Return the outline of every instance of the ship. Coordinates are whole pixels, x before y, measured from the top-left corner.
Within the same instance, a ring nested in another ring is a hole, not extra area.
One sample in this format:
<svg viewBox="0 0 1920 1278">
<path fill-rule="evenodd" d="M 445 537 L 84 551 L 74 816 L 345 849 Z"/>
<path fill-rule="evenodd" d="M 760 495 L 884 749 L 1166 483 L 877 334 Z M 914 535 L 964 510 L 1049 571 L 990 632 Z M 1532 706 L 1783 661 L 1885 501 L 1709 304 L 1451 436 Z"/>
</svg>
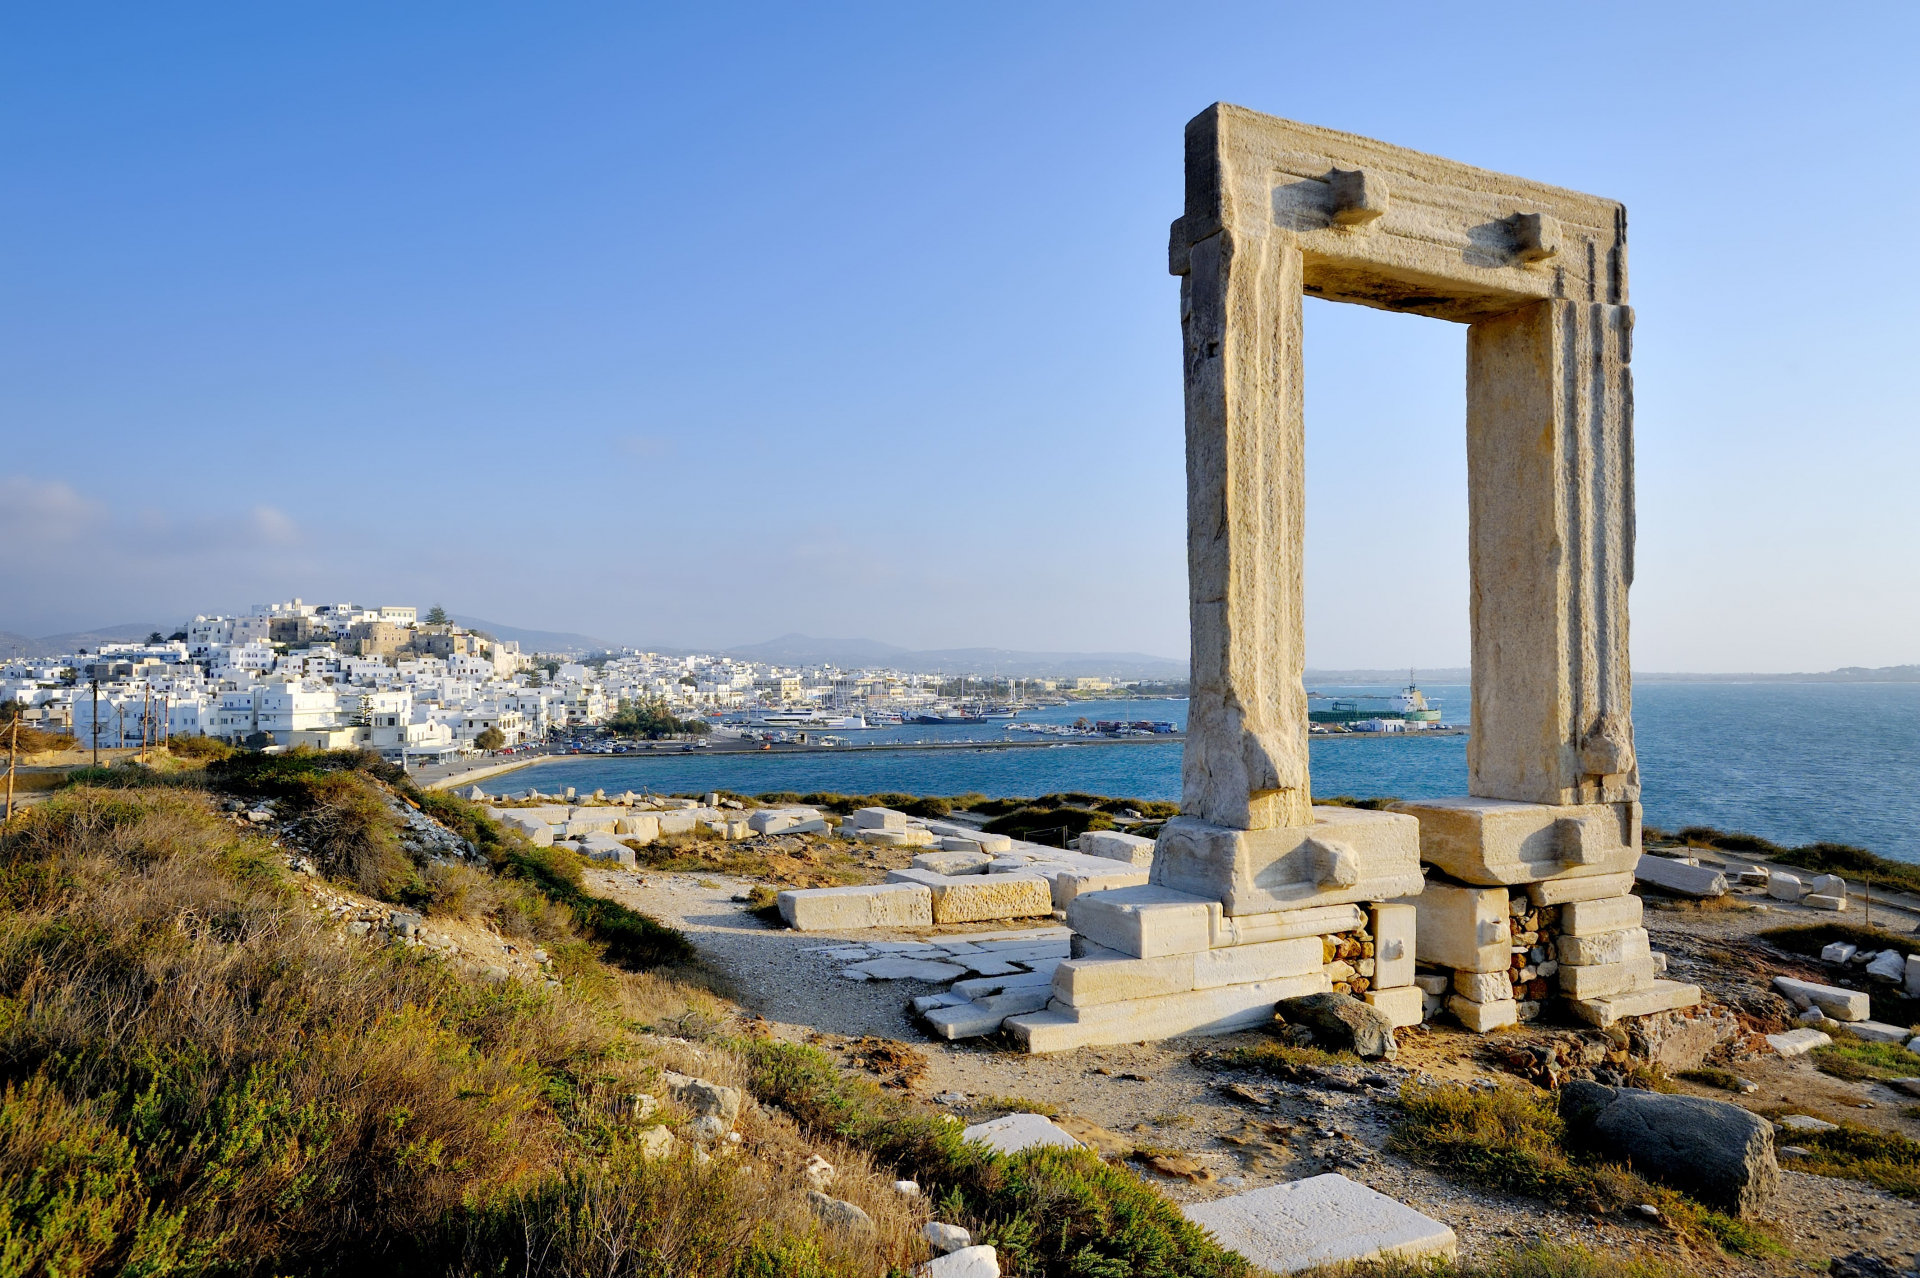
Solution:
<svg viewBox="0 0 1920 1278">
<path fill-rule="evenodd" d="M 1414 679 L 1414 672 L 1409 670 L 1409 683 L 1401 692 L 1390 698 L 1361 696 L 1333 699 L 1328 709 L 1309 711 L 1309 722 L 1331 724 L 1351 724 L 1376 719 L 1398 719 L 1408 723 L 1439 723 L 1441 716 L 1441 704 L 1427 698 Z M 1358 700 L 1390 700 L 1391 708 L 1385 711 L 1359 708 Z"/>
</svg>

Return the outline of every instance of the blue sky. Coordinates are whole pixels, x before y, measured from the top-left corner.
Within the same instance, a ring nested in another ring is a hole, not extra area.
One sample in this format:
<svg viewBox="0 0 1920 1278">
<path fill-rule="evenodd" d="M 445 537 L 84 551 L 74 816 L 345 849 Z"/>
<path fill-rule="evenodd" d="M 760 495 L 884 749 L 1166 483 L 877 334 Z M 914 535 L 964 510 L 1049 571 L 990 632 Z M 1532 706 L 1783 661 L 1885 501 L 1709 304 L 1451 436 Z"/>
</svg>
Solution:
<svg viewBox="0 0 1920 1278">
<path fill-rule="evenodd" d="M 1165 272 L 1165 225 L 1180 209 L 1182 124 L 1218 99 L 1624 200 L 1631 220 L 1641 522 L 1633 638 L 1641 669 L 1783 670 L 1920 661 L 1920 448 L 1912 403 L 1917 11 L 1910 6 L 1607 5 L 1456 11 L 1421 5 L 682 6 L 341 4 L 13 7 L 0 17 L 0 518 L 0 628 L 33 634 L 300 597 L 444 605 L 468 615 L 662 645 L 734 645 L 793 630 L 926 646 L 1186 651 L 1177 285 Z M 1313 302 L 1309 319 L 1309 660 L 1318 665 L 1462 664 L 1467 656 L 1462 327 Z"/>
</svg>

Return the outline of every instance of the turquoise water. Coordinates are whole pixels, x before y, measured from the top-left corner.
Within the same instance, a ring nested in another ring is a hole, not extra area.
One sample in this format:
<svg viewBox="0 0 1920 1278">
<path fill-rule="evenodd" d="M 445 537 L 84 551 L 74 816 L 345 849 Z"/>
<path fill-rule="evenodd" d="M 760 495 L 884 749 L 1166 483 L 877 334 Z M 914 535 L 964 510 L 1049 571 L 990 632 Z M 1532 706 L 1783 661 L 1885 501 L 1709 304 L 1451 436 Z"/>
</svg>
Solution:
<svg viewBox="0 0 1920 1278">
<path fill-rule="evenodd" d="M 1669 828 L 1696 823 L 1745 830 L 1788 844 L 1827 840 L 1853 843 L 1902 860 L 1920 861 L 1920 685 L 1642 683 L 1635 690 L 1635 719 L 1647 822 Z M 1073 790 L 1151 799 L 1178 799 L 1181 745 L 1171 743 L 1054 744 L 1043 748 L 733 756 L 585 757 L 499 778 L 489 786 L 674 791 L 724 788 L 751 794 L 772 790 L 1017 795 Z M 1466 792 L 1465 736 L 1312 740 L 1309 749 L 1316 795 L 1438 797 Z M 1184 701 L 1088 703 L 1021 716 L 1066 723 L 1078 718 L 1169 719 L 1184 726 Z M 848 735 L 861 742 L 888 739 L 942 741 L 1024 739 L 994 723 L 991 728 L 917 727 Z M 1433 687 L 1447 722 L 1466 722 L 1466 687 Z M 1394 689 L 1324 689 L 1341 695 Z"/>
</svg>

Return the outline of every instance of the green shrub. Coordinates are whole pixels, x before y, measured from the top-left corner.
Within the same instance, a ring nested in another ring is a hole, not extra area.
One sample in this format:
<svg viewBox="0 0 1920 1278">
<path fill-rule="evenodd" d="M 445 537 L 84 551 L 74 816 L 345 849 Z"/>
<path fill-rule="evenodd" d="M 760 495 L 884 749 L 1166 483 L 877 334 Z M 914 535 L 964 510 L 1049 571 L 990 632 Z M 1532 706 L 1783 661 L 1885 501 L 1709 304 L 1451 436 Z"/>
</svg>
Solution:
<svg viewBox="0 0 1920 1278">
<path fill-rule="evenodd" d="M 404 889 L 417 884 L 415 868 L 398 844 L 399 821 L 377 792 L 359 776 L 349 772 L 336 772 L 305 779 L 298 788 L 304 812 L 300 819 L 302 841 L 313 854 L 318 867 L 325 875 L 347 882 L 368 895 L 385 900 L 397 900 Z"/>
<path fill-rule="evenodd" d="M 1795 1161 L 1794 1169 L 1842 1179 L 1863 1180 L 1902 1197 L 1920 1200 L 1920 1143 L 1896 1132 L 1873 1130 L 1842 1120 L 1835 1131 L 1794 1131 L 1791 1143 L 1811 1151 L 1814 1157 Z"/>
<path fill-rule="evenodd" d="M 573 919 L 587 937 L 602 948 L 607 959 L 629 969 L 642 970 L 691 960 L 695 951 L 685 935 L 619 903 L 587 893 L 582 886 L 582 863 L 577 854 L 563 848 L 528 848 L 506 854 L 505 872 L 534 884 L 549 899 L 570 909 Z"/>
<path fill-rule="evenodd" d="M 985 831 L 1051 845 L 1068 846 L 1076 836 L 1090 830 L 1107 830 L 1115 828 L 1115 823 L 1107 814 L 1089 809 L 1069 807 L 1025 807 L 987 821 L 983 827 Z"/>
<path fill-rule="evenodd" d="M 1913 1053 L 1896 1044 L 1863 1040 L 1848 1032 L 1845 1028 L 1828 1026 L 1834 1041 L 1814 1049 L 1811 1055 L 1818 1068 L 1829 1075 L 1852 1081 L 1881 1080 L 1914 1076 L 1916 1064 L 1920 1064 Z"/>
</svg>

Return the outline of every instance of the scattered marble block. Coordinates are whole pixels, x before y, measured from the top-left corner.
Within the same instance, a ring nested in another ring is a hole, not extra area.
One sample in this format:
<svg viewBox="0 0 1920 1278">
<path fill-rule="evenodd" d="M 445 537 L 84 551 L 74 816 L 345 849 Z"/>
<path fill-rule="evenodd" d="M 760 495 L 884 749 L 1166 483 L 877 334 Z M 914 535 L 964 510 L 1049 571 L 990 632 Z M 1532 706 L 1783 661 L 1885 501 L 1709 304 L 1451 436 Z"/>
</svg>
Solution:
<svg viewBox="0 0 1920 1278">
<path fill-rule="evenodd" d="M 1370 989 L 1364 995 L 1364 1001 L 1374 1006 L 1387 1016 L 1396 1029 L 1420 1024 L 1425 1018 L 1425 1004 L 1427 996 L 1418 986 L 1408 985 L 1387 989 Z"/>
<path fill-rule="evenodd" d="M 1906 966 L 1906 957 L 1902 952 L 1895 950 L 1883 950 L 1866 963 L 1865 970 L 1868 975 L 1889 984 L 1902 984 Z"/>
<path fill-rule="evenodd" d="M 1912 1031 L 1904 1027 L 1870 1020 L 1847 1023 L 1846 1030 L 1858 1038 L 1868 1041 L 1904 1045 L 1911 1039 L 1915 1037 Z"/>
<path fill-rule="evenodd" d="M 1258 1267 L 1277 1273 L 1291 1273 L 1319 1266 L 1386 1258 L 1452 1257 L 1458 1248 L 1453 1230 L 1392 1199 L 1334 1172 L 1183 1207 L 1186 1219 L 1210 1232 L 1221 1245 L 1241 1254 Z"/>
<path fill-rule="evenodd" d="M 1638 880 L 1674 894 L 1696 897 L 1716 897 L 1725 895 L 1728 889 L 1724 873 L 1718 870 L 1650 854 L 1640 856 L 1635 874 Z"/>
<path fill-rule="evenodd" d="M 926 823 L 929 832 L 939 837 L 962 839 L 977 846 L 981 851 L 991 854 L 1001 854 L 1012 850 L 1013 840 L 1007 835 L 988 833 L 968 826 L 942 821 L 931 821 Z"/>
<path fill-rule="evenodd" d="M 933 926 L 932 893 L 925 885 L 910 883 L 885 883 L 877 885 L 814 889 L 794 889 L 780 892 L 776 899 L 781 915 L 790 927 L 800 931 L 852 930 L 880 927 L 929 927 Z"/>
<path fill-rule="evenodd" d="M 1838 1125 L 1809 1115 L 1791 1114 L 1782 1117 L 1779 1121 L 1780 1126 L 1790 1131 L 1801 1132 L 1823 1132 L 1840 1130 Z"/>
<path fill-rule="evenodd" d="M 1049 916 L 1054 909 L 1051 888 L 1043 877 L 1027 874 L 969 874 L 949 876 L 922 869 L 890 870 L 886 882 L 922 885 L 930 892 L 933 922 L 943 924 Z"/>
<path fill-rule="evenodd" d="M 1768 895 L 1774 899 L 1791 902 L 1798 901 L 1805 891 L 1805 885 L 1797 876 L 1783 871 L 1770 872 L 1768 887 Z"/>
<path fill-rule="evenodd" d="M 1858 951 L 1858 945 L 1846 942 L 1834 942 L 1823 947 L 1820 957 L 1825 962 L 1837 965 L 1846 964 Z"/>
<path fill-rule="evenodd" d="M 1517 1001 L 1511 998 L 1487 1003 L 1478 1003 L 1456 994 L 1448 998 L 1446 1006 L 1467 1029 L 1480 1033 L 1518 1023 Z"/>
<path fill-rule="evenodd" d="M 1498 973 L 1507 971 L 1510 965 L 1509 895 L 1506 887 L 1466 887 L 1434 881 L 1409 901 L 1416 913 L 1416 953 L 1420 961 L 1464 971 Z"/>
<path fill-rule="evenodd" d="M 1044 1146 L 1056 1146 L 1066 1148 L 1081 1148 L 1080 1141 L 1042 1115 L 1029 1113 L 1015 1113 L 984 1123 L 966 1127 L 961 1134 L 964 1140 L 981 1142 L 1003 1154 L 1013 1154 L 1025 1149 Z"/>
<path fill-rule="evenodd" d="M 1656 979 L 1648 987 L 1614 995 L 1589 999 L 1568 998 L 1568 1008 L 1573 1014 L 1595 1026 L 1605 1028 L 1622 1019 L 1699 1005 L 1702 1000 L 1702 990 L 1696 985 Z M 1562 968 L 1562 975 L 1570 969 Z"/>
<path fill-rule="evenodd" d="M 1154 840 L 1135 835 L 1114 831 L 1088 831 L 1078 836 L 1075 846 L 1083 853 L 1117 861 L 1133 866 L 1142 868 L 1151 867 L 1154 851 Z"/>
<path fill-rule="evenodd" d="M 1256 830 L 1233 829 L 1184 815 L 1168 821 L 1154 847 L 1152 884 L 1221 903 L 1225 915 L 1234 916 L 1411 896 L 1422 889 L 1418 821 L 1404 814 L 1325 806 L 1311 808 L 1312 825 Z"/>
<path fill-rule="evenodd" d="M 1640 809 L 1636 802 L 1554 805 L 1484 798 L 1450 798 L 1394 803 L 1390 810 L 1414 816 L 1420 824 L 1420 859 L 1461 882 L 1483 886 L 1518 885 L 1562 877 L 1584 877 L 1632 871 L 1639 853 Z"/>
<path fill-rule="evenodd" d="M 1815 893 L 1810 893 L 1802 898 L 1800 903 L 1809 907 L 1837 912 L 1844 912 L 1848 905 L 1844 896 Z"/>
<path fill-rule="evenodd" d="M 856 829 L 882 829 L 903 831 L 908 828 L 909 818 L 903 813 L 890 809 L 874 807 L 856 810 L 850 817 L 851 822 Z"/>
<path fill-rule="evenodd" d="M 1804 999 L 1816 1006 L 1827 1016 L 1839 1021 L 1856 1022 L 1869 1020 L 1871 1014 L 1870 997 L 1866 992 L 1849 990 L 1781 976 L 1774 978 L 1772 984 L 1781 995 L 1794 1002 Z"/>
</svg>

